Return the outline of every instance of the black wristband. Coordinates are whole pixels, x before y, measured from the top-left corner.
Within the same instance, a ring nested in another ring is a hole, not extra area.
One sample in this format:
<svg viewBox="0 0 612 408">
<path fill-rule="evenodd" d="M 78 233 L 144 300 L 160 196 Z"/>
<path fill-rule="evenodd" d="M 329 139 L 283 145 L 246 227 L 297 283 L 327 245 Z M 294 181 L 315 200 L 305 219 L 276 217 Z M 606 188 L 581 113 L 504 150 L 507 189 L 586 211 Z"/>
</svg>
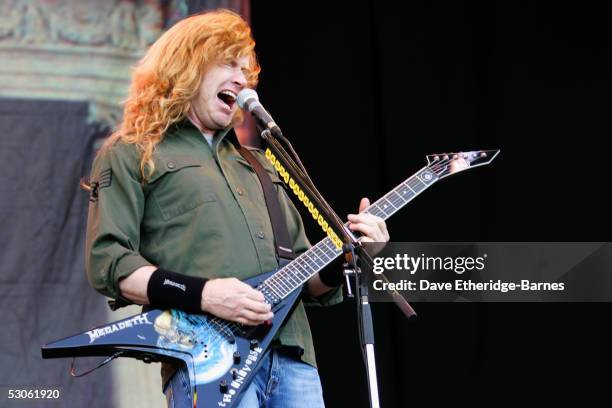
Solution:
<svg viewBox="0 0 612 408">
<path fill-rule="evenodd" d="M 147 287 L 147 296 L 152 307 L 163 309 L 169 309 L 173 308 L 180 309 L 189 313 L 202 313 L 201 306 L 202 291 L 207 279 L 199 277 L 193 277 L 163 269 L 159 267 L 150 277 Z"/>
<path fill-rule="evenodd" d="M 341 256 L 335 260 L 320 271 L 319 272 L 319 278 L 323 284 L 329 287 L 336 287 L 342 285 L 344 282 L 343 266 L 344 260 L 344 256 Z"/>
</svg>

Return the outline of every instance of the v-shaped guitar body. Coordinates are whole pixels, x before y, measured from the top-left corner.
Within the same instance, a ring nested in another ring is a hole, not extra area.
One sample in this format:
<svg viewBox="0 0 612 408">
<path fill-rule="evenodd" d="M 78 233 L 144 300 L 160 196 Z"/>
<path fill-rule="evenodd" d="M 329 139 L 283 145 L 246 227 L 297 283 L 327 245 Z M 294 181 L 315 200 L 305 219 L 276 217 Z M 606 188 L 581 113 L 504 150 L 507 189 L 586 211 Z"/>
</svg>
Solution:
<svg viewBox="0 0 612 408">
<path fill-rule="evenodd" d="M 109 356 L 121 351 L 121 356 L 135 358 L 147 361 L 183 362 L 189 371 L 194 397 L 194 407 L 204 408 L 213 407 L 235 407 L 259 366 L 277 332 L 297 303 L 302 290 L 295 290 L 273 307 L 274 315 L 271 324 L 266 324 L 253 328 L 239 325 L 206 314 L 198 315 L 175 310 L 164 311 L 155 309 L 42 346 L 42 358 L 90 356 Z M 269 272 L 244 281 L 254 287 L 275 272 Z"/>
</svg>

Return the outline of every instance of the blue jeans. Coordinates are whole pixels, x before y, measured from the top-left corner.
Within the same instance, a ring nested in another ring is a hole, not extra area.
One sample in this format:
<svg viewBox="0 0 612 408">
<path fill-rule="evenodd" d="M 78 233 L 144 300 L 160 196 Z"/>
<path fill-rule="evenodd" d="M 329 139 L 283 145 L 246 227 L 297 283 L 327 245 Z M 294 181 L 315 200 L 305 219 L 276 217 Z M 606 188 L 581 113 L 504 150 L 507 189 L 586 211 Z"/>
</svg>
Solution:
<svg viewBox="0 0 612 408">
<path fill-rule="evenodd" d="M 315 368 L 277 349 L 272 349 L 264 359 L 259 369 L 243 396 L 237 408 L 324 408 L 321 385 L 318 372 Z M 187 370 L 183 367 L 176 372 L 168 382 L 164 390 L 169 408 L 192 408 L 191 395 Z"/>
</svg>

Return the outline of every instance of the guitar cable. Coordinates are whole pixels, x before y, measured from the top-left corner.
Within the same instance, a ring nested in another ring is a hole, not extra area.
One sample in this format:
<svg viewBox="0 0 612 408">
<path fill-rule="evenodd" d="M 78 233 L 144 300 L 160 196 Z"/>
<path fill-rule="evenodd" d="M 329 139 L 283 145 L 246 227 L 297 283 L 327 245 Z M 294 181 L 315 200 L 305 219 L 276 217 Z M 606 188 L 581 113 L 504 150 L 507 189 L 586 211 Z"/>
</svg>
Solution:
<svg viewBox="0 0 612 408">
<path fill-rule="evenodd" d="M 119 351 L 108 357 L 96 366 L 93 368 L 77 374 L 76 371 L 75 359 L 73 356 L 70 366 L 69 374 L 74 378 L 77 378 L 85 376 L 107 364 L 116 358 L 122 356 L 126 351 Z"/>
</svg>

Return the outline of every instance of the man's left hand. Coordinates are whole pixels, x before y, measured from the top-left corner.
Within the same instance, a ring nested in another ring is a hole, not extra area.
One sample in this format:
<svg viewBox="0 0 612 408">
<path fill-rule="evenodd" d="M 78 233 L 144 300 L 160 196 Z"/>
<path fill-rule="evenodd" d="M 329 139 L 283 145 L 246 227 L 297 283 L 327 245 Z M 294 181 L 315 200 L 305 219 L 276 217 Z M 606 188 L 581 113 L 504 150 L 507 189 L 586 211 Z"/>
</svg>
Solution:
<svg viewBox="0 0 612 408">
<path fill-rule="evenodd" d="M 362 198 L 359 207 L 359 214 L 348 214 L 349 225 L 348 226 L 350 230 L 359 232 L 363 235 L 360 239 L 361 242 L 388 242 L 390 238 L 385 221 L 380 217 L 367 213 L 363 212 L 366 208 L 370 206 L 370 202 L 368 198 Z"/>
</svg>

